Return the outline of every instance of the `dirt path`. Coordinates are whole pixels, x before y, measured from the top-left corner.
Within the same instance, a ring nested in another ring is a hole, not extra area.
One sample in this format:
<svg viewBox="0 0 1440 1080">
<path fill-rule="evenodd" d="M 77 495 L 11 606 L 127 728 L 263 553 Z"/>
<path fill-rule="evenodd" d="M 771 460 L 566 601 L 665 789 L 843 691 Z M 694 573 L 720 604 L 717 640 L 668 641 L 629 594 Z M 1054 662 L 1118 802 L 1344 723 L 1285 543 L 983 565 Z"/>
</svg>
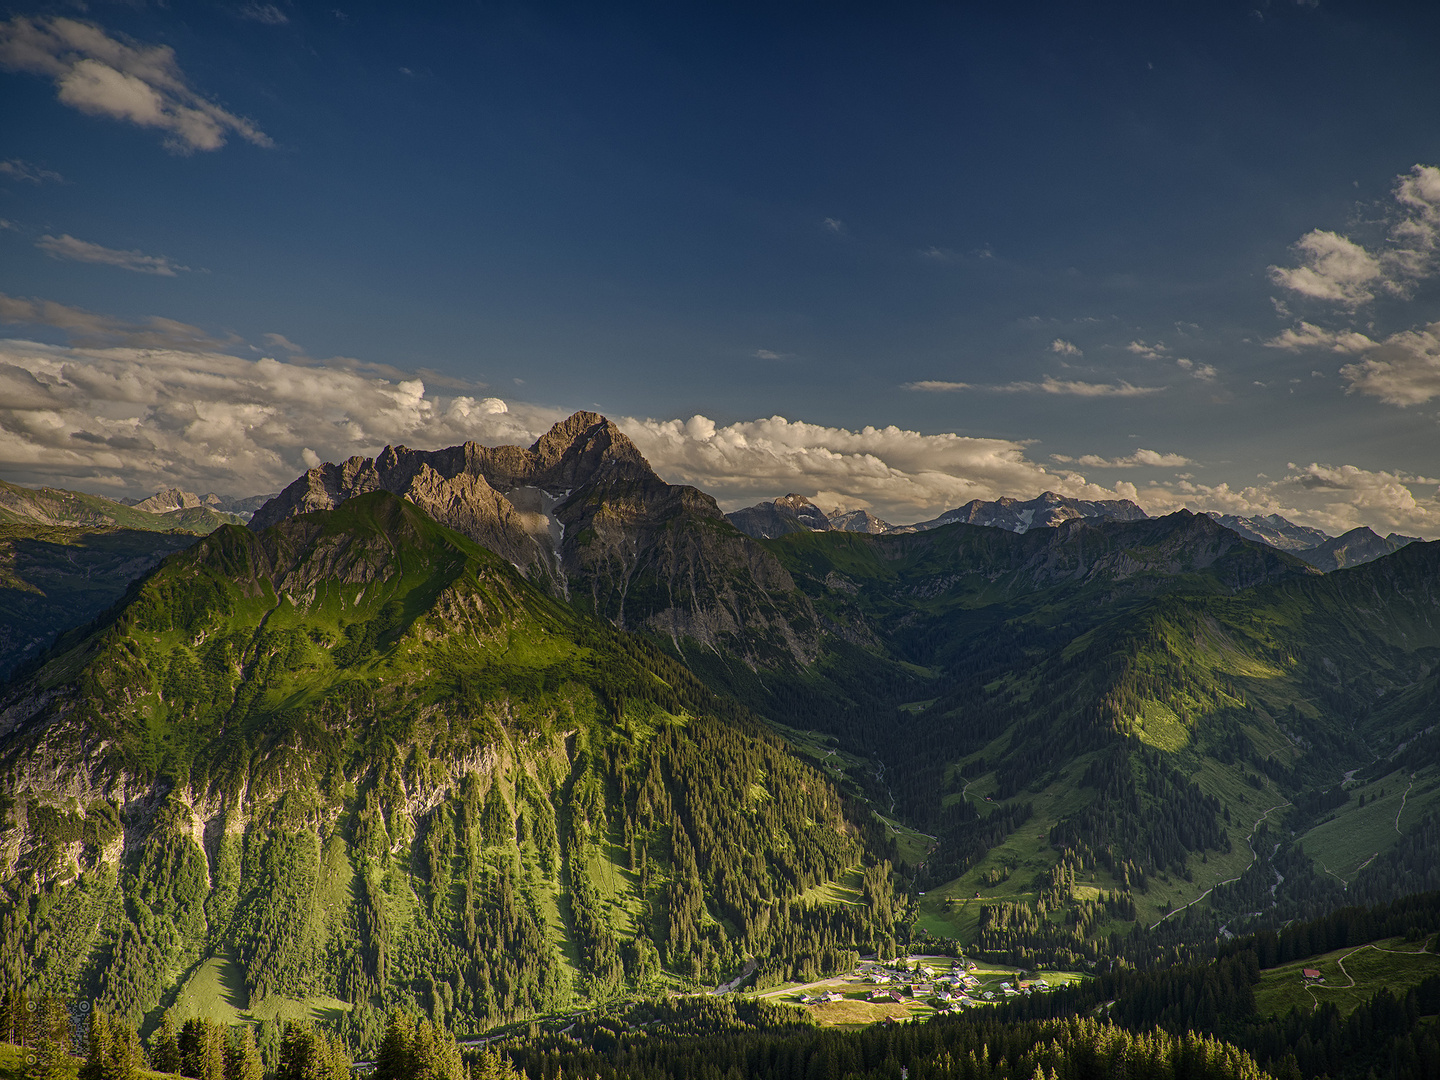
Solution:
<svg viewBox="0 0 1440 1080">
<path fill-rule="evenodd" d="M 1344 966 L 1344 961 L 1366 949 L 1372 949 L 1376 951 L 1394 955 L 1415 956 L 1430 953 L 1424 946 L 1417 950 L 1405 950 L 1385 949 L 1371 943 L 1356 948 L 1336 960 L 1336 964 L 1340 971 L 1350 982 L 1345 986 L 1334 986 L 1322 985 L 1313 987 L 1307 984 L 1305 988 L 1312 998 L 1314 1005 L 1313 1010 L 1318 1007 L 1319 1002 L 1314 993 L 1315 989 L 1351 989 L 1358 985 L 1355 979 Z"/>
<path fill-rule="evenodd" d="M 1402 805 L 1397 813 L 1394 825 L 1397 834 L 1402 834 L 1399 826 L 1400 818 L 1404 811 L 1409 792 L 1413 787 L 1415 777 L 1416 773 L 1412 773 L 1410 777 L 1410 782 L 1402 796 Z"/>
<path fill-rule="evenodd" d="M 1259 858 L 1251 841 L 1260 824 L 1271 812 L 1291 804 L 1287 801 L 1267 809 L 1256 820 L 1246 841 L 1252 853 L 1252 858 L 1239 875 L 1219 882 L 1182 907 L 1176 908 L 1159 919 L 1148 928 L 1152 930 L 1168 919 L 1202 900 L 1220 886 L 1238 881 Z M 1277 883 L 1271 888 L 1272 900 L 1278 886 L 1283 879 L 1277 872 Z"/>
</svg>

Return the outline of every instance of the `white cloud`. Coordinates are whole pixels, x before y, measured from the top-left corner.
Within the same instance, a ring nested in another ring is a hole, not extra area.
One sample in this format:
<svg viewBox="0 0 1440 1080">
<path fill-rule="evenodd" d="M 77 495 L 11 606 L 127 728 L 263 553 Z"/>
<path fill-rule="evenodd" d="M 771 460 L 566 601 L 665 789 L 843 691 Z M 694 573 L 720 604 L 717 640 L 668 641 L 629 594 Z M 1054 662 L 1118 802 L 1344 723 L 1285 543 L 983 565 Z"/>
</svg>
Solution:
<svg viewBox="0 0 1440 1080">
<path fill-rule="evenodd" d="M 38 184 L 47 182 L 64 183 L 64 178 L 59 173 L 42 168 L 32 163 L 17 159 L 10 159 L 0 163 L 0 174 L 15 179 Z"/>
<path fill-rule="evenodd" d="M 1139 449 L 1132 454 L 1120 457 L 1108 459 L 1098 455 L 1088 454 L 1075 459 L 1076 464 L 1090 468 L 1123 469 L 1141 467 L 1179 468 L 1192 464 L 1190 459 L 1177 453 L 1165 453 L 1144 449 Z M 1071 460 L 1056 456 L 1056 460 Z"/>
<path fill-rule="evenodd" d="M 1084 352 L 1072 343 L 1061 338 L 1057 338 L 1049 345 L 1049 351 L 1060 355 L 1069 356 L 1082 356 Z"/>
<path fill-rule="evenodd" d="M 1323 349 L 1339 353 L 1359 353 L 1374 346 L 1375 342 L 1364 334 L 1354 330 L 1330 331 L 1303 320 L 1263 343 L 1266 347 L 1295 351 L 1311 348 Z"/>
<path fill-rule="evenodd" d="M 98 25 L 73 19 L 17 16 L 0 25 L 0 67 L 50 77 L 55 83 L 60 101 L 88 114 L 107 117 L 166 132 L 165 146 L 178 153 L 217 150 L 234 134 L 258 146 L 272 146 L 271 140 L 253 124 L 201 96 L 189 86 L 169 46 L 132 43 L 111 37 Z"/>
<path fill-rule="evenodd" d="M 1347 236 L 1326 230 L 1312 230 L 1293 246 L 1300 265 L 1292 268 L 1269 267 L 1272 281 L 1307 299 L 1328 302 L 1350 312 L 1374 299 L 1379 292 L 1408 298 L 1415 283 L 1434 274 L 1440 265 L 1440 167 L 1417 164 L 1407 173 L 1396 177 L 1392 190 L 1395 205 L 1384 215 L 1390 224 L 1382 242 L 1376 234 L 1371 250 Z"/>
<path fill-rule="evenodd" d="M 954 392 L 970 390 L 1004 393 L 1041 393 L 1091 398 L 1106 397 L 1137 397 L 1163 392 L 1164 387 L 1138 387 L 1123 381 L 1113 384 L 1106 384 L 1069 380 L 1060 380 L 1047 376 L 1040 381 L 1021 381 L 996 385 L 985 385 L 939 380 L 923 380 L 904 383 L 902 389 L 925 392 Z"/>
<path fill-rule="evenodd" d="M 1218 375 L 1217 370 L 1211 365 L 1202 363 L 1198 364 L 1188 358 L 1180 357 L 1175 360 L 1176 365 L 1197 379 L 1204 381 L 1213 381 Z"/>
<path fill-rule="evenodd" d="M 1070 380 L 1060 380 L 1047 376 L 1040 382 L 1016 382 L 994 387 L 995 391 L 1020 393 L 1037 392 L 1090 398 L 1101 397 L 1137 397 L 1163 392 L 1164 387 L 1138 387 L 1124 381 L 1113 384 L 1104 384 Z"/>
<path fill-rule="evenodd" d="M 1366 522 L 1382 532 L 1391 529 L 1434 535 L 1440 523 L 1440 507 L 1433 491 L 1440 480 L 1396 472 L 1368 470 L 1349 465 L 1333 466 L 1312 463 L 1305 466 L 1290 465 L 1291 473 L 1279 484 L 1304 492 L 1321 505 L 1317 512 L 1333 522 L 1333 530 L 1341 531 Z M 1410 485 L 1430 487 L 1427 497 L 1417 499 Z"/>
<path fill-rule="evenodd" d="M 179 271 L 188 271 L 189 267 L 178 264 L 166 257 L 147 255 L 137 250 L 124 251 L 77 239 L 67 234 L 57 237 L 46 234 L 39 239 L 35 246 L 58 259 L 114 266 L 135 272 L 172 277 Z"/>
<path fill-rule="evenodd" d="M 1334 232 L 1316 229 L 1305 235 L 1293 246 L 1301 266 L 1287 269 L 1272 265 L 1269 269 L 1272 280 L 1284 288 L 1310 299 L 1330 301 L 1344 308 L 1352 309 L 1373 299 L 1376 287 L 1384 283 L 1381 262 L 1358 244 Z"/>
<path fill-rule="evenodd" d="M 821 223 L 823 228 L 830 232 L 839 234 L 845 232 L 845 226 L 844 222 L 832 217 L 825 217 Z"/>
<path fill-rule="evenodd" d="M 1125 346 L 1126 352 L 1151 360 L 1172 360 L 1183 371 L 1195 378 L 1204 381 L 1213 381 L 1219 374 L 1211 364 L 1198 363 L 1186 357 L 1172 357 L 1170 348 L 1161 342 L 1149 343 L 1139 340 L 1133 340 Z M 1187 330 L 1198 330 L 1197 325 L 1177 323 L 1177 327 Z"/>
<path fill-rule="evenodd" d="M 776 352 L 772 350 L 762 348 L 756 350 L 752 355 L 756 358 L 764 360 L 781 360 L 790 358 L 794 354 Z"/>
<path fill-rule="evenodd" d="M 1126 351 L 1149 359 L 1162 359 L 1171 351 L 1162 343 L 1158 342 L 1151 344 L 1136 340 L 1132 340 L 1126 347 Z"/>
<path fill-rule="evenodd" d="M 294 354 L 304 354 L 306 350 L 301 346 L 291 341 L 283 335 L 276 333 L 266 333 L 261 336 L 270 346 Z"/>
<path fill-rule="evenodd" d="M 1434 273 L 1440 248 L 1440 168 L 1416 164 L 1409 173 L 1396 178 L 1393 195 L 1400 210 L 1398 218 L 1391 227 L 1389 236 L 1393 246 L 1387 254 L 1400 279 L 1416 280 Z"/>
<path fill-rule="evenodd" d="M 379 377 L 360 366 L 339 361 L 321 365 L 237 357 L 214 351 L 119 347 L 89 349 L 0 340 L 0 471 L 18 482 L 142 492 L 170 485 L 242 495 L 277 490 L 317 460 L 341 461 L 354 454 L 374 454 L 388 443 L 437 448 L 473 439 L 493 443 L 529 443 L 564 413 L 467 393 L 435 394 L 416 376 Z"/>
<path fill-rule="evenodd" d="M 1425 403 L 1440 395 L 1440 321 L 1419 330 L 1404 331 L 1389 336 L 1369 350 L 1361 361 L 1341 367 L 1340 375 L 1348 381 L 1348 391 L 1375 397 L 1386 403 L 1403 407 Z"/>
</svg>

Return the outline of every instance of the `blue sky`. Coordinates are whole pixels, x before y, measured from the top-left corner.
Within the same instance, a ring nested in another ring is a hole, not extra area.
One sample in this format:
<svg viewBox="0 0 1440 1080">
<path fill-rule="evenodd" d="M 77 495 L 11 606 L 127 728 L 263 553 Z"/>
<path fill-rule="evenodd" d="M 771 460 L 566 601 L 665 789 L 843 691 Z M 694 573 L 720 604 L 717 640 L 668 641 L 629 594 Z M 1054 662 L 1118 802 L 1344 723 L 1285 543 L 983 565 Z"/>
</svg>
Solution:
<svg viewBox="0 0 1440 1080">
<path fill-rule="evenodd" d="M 313 460 L 465 438 L 523 440 L 572 408 L 595 408 L 620 421 L 668 479 L 697 483 L 731 506 L 791 491 L 912 521 L 971 498 L 1052 490 L 1136 497 L 1146 508 L 1279 512 L 1335 532 L 1355 524 L 1440 536 L 1436 452 L 1440 317 L 1440 16 L 1431 5 L 1344 3 L 1039 4 L 998 14 L 988 5 L 312 5 L 260 2 L 9 6 L 0 35 L 0 477 L 133 495 L 168 482 L 241 494 L 278 487 Z"/>
</svg>

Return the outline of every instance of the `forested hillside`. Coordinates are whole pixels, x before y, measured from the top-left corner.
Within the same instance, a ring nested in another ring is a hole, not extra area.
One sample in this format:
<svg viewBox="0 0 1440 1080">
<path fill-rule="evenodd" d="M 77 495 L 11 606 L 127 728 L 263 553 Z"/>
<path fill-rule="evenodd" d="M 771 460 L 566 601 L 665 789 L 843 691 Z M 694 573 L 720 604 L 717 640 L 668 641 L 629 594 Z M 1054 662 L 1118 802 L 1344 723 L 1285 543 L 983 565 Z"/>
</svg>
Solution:
<svg viewBox="0 0 1440 1080">
<path fill-rule="evenodd" d="M 1378 875 L 1404 873 L 1413 887 L 1427 887 L 1422 852 L 1434 852 L 1424 820 L 1440 793 L 1433 742 L 1440 605 L 1433 582 L 1440 562 L 1434 545 L 1415 544 L 1367 566 L 1325 575 L 1281 552 L 1245 540 L 1206 518 L 1184 514 L 1135 522 L 1077 522 L 1021 535 L 963 524 L 901 537 L 809 532 L 765 541 L 809 597 L 828 632 L 814 665 L 753 670 L 697 648 L 684 651 L 694 670 L 778 723 L 884 814 L 934 836 L 907 856 L 922 897 L 919 926 L 1014 962 L 1096 965 L 1147 963 L 1211 948 L 1222 925 L 1317 914 L 1345 902 L 1348 888 L 1372 897 Z M 1407 870 L 1390 869 L 1406 850 Z"/>
<path fill-rule="evenodd" d="M 881 834 L 769 731 L 656 652 L 533 588 L 510 565 L 392 495 L 380 491 L 257 533 L 227 526 L 151 573 L 97 630 L 65 640 L 40 670 L 8 689 L 0 710 L 5 988 L 88 998 L 126 1023 L 152 1023 L 165 1006 L 206 996 L 222 1017 L 264 1019 L 321 1007 L 358 1046 L 377 1039 L 384 1009 L 405 1006 L 461 1029 L 651 986 L 713 984 L 736 973 L 747 956 L 785 976 L 833 967 L 891 941 L 900 928 Z"/>
</svg>

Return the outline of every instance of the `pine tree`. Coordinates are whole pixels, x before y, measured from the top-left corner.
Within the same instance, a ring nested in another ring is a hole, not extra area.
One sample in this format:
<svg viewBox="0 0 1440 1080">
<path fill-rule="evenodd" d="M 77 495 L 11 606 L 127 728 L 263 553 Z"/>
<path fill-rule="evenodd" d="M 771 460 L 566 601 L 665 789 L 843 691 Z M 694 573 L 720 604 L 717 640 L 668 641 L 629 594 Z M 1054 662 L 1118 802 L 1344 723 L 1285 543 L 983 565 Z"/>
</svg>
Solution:
<svg viewBox="0 0 1440 1080">
<path fill-rule="evenodd" d="M 472 1065 L 469 1080 L 517 1080 L 521 1077 L 505 1059 L 495 1051 L 487 1047 L 481 1053 L 479 1057 Z"/>
<path fill-rule="evenodd" d="M 262 1080 L 263 1069 L 253 1027 L 247 1024 L 239 1027 L 225 1043 L 225 1065 L 224 1080 Z"/>
<path fill-rule="evenodd" d="M 140 1065 L 143 1060 L 140 1041 L 137 1031 L 132 1027 L 115 1025 L 112 1028 L 112 1055 L 107 1080 L 138 1080 L 140 1072 Z"/>
<path fill-rule="evenodd" d="M 349 1080 L 350 1061 L 339 1043 L 330 1041 L 322 1034 L 317 1032 L 308 1024 L 287 1024 L 281 1046 L 279 1067 L 275 1080 Z"/>
<path fill-rule="evenodd" d="M 396 1010 L 389 1017 L 386 1033 L 381 1042 L 377 1055 L 373 1080 L 406 1080 L 414 1074 L 411 1050 L 414 1034 L 414 1023 L 408 1015 Z"/>
<path fill-rule="evenodd" d="M 78 1080 L 108 1080 L 114 1050 L 111 1029 L 106 1015 L 97 1009 L 91 1012 L 87 1037 L 86 1058 L 78 1073 Z"/>
<path fill-rule="evenodd" d="M 167 1009 L 162 1017 L 160 1026 L 151 1037 L 149 1054 L 151 1067 L 157 1072 L 173 1074 L 179 1073 L 181 1069 L 181 1060 L 177 1033 L 172 1012 Z"/>
<path fill-rule="evenodd" d="M 62 1002 L 58 998 L 48 997 L 39 1002 L 32 1015 L 31 1036 L 28 1042 L 30 1052 L 27 1056 L 26 1080 L 63 1080 L 69 1073 L 69 1053 L 73 1045 L 73 1036 L 69 1016 Z"/>
</svg>

